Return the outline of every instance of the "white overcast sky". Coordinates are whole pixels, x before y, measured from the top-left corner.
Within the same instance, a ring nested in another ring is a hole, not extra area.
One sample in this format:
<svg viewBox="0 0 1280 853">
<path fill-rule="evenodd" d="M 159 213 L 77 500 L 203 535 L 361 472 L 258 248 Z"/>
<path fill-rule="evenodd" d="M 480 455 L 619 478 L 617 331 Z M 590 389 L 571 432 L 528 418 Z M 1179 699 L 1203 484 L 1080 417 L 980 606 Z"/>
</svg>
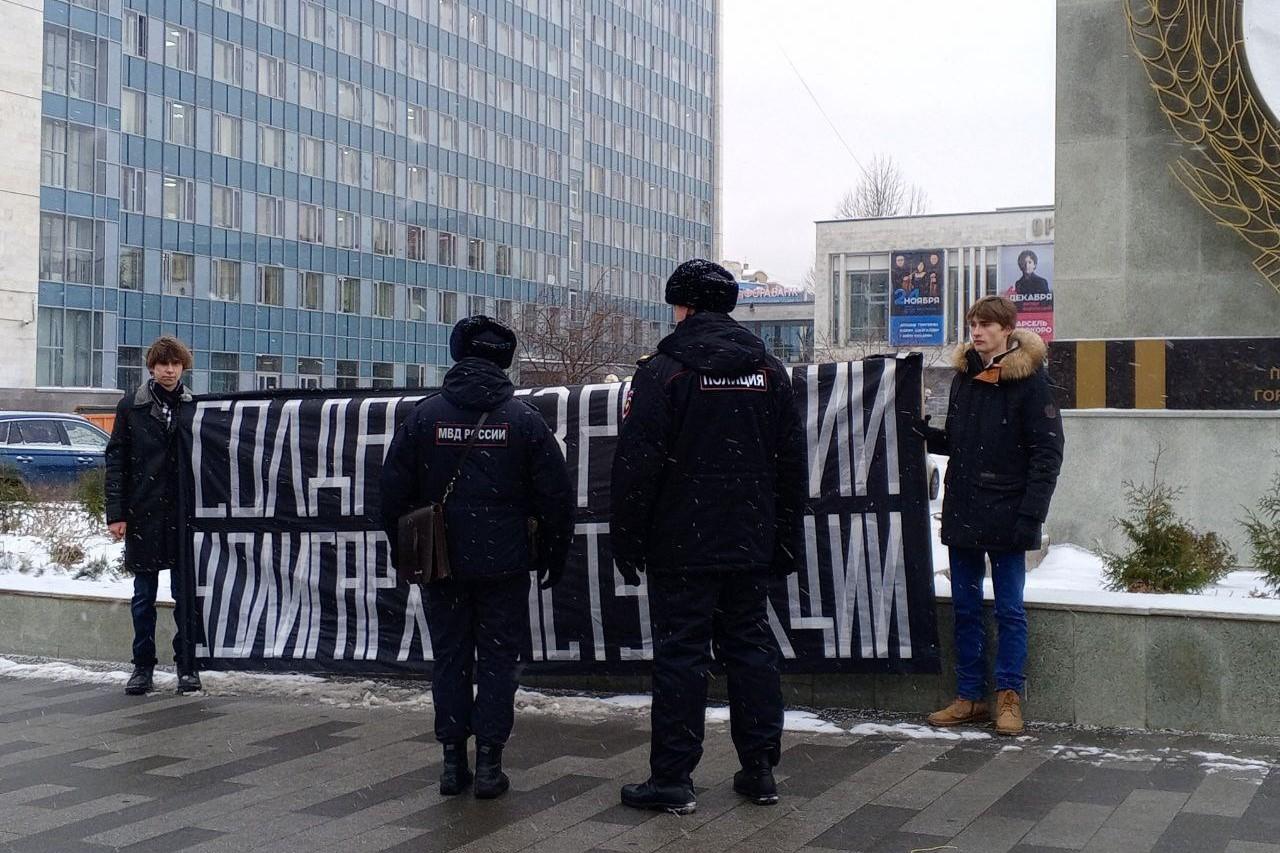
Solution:
<svg viewBox="0 0 1280 853">
<path fill-rule="evenodd" d="M 893 156 L 907 179 L 925 188 L 931 214 L 1053 203 L 1054 159 L 1055 1 L 1045 0 L 723 0 L 724 169 L 724 258 L 746 262 L 782 283 L 797 283 L 814 261 L 814 221 L 831 218 L 843 192 L 857 181 L 858 167 L 788 63 L 788 55 L 857 158 L 866 164 L 876 152 Z"/>
</svg>

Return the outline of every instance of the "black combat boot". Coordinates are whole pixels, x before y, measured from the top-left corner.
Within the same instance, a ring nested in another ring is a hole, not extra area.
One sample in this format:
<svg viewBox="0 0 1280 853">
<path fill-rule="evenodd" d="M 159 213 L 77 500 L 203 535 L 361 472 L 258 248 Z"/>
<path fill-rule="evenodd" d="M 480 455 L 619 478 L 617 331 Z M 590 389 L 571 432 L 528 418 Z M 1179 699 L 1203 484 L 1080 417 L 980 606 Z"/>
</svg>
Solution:
<svg viewBox="0 0 1280 853">
<path fill-rule="evenodd" d="M 152 691 L 153 687 L 153 666 L 135 665 L 132 673 L 126 683 L 125 691 L 126 695 L 143 695 Z"/>
<path fill-rule="evenodd" d="M 193 670 L 189 672 L 179 672 L 177 679 L 177 685 L 176 692 L 180 694 L 185 694 L 197 692 L 202 690 L 202 683 L 198 673 Z"/>
<path fill-rule="evenodd" d="M 501 764 L 503 745 L 477 741 L 477 756 L 474 794 L 479 799 L 494 799 L 505 793 L 510 787 L 509 779 L 502 769 Z"/>
<path fill-rule="evenodd" d="M 440 795 L 454 796 L 459 794 L 471 784 L 473 777 L 469 768 L 467 750 L 467 739 L 443 742 L 443 759 L 439 787 Z"/>
<path fill-rule="evenodd" d="M 780 801 L 771 767 L 766 761 L 752 764 L 735 773 L 733 784 L 734 791 L 757 805 L 773 805 Z"/>
<path fill-rule="evenodd" d="M 660 783 L 652 779 L 642 783 L 625 785 L 622 789 L 621 800 L 624 805 L 634 808 L 669 812 L 678 815 L 692 814 L 696 809 L 696 801 L 692 786 L 679 783 Z"/>
</svg>

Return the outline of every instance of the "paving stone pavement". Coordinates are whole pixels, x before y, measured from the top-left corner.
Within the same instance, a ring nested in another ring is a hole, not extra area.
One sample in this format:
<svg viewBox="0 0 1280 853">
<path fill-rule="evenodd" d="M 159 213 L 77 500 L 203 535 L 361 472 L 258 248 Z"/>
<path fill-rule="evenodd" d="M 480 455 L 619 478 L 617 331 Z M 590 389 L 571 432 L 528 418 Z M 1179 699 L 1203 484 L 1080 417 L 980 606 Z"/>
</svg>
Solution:
<svg viewBox="0 0 1280 853">
<path fill-rule="evenodd" d="M 730 789 L 736 764 L 725 725 L 708 725 L 707 752 L 697 774 L 698 811 L 684 818 L 633 811 L 618 805 L 619 784 L 644 778 L 647 766 L 647 714 L 620 712 L 589 716 L 521 712 L 506 758 L 514 788 L 500 801 L 440 797 L 437 790 L 438 759 L 429 713 L 388 707 L 348 707 L 274 696 L 124 696 L 118 686 L 5 677 L 0 679 L 0 852 L 17 853 L 300 851 L 307 853 L 570 851 L 804 851 L 1031 853 L 1071 850 L 1094 853 L 1280 853 L 1280 741 L 1033 727 L 1025 739 L 941 740 L 872 735 L 787 733 L 779 772 L 781 805 L 761 808 L 742 802 Z M 828 711 L 828 717 L 847 724 L 849 715 Z"/>
</svg>

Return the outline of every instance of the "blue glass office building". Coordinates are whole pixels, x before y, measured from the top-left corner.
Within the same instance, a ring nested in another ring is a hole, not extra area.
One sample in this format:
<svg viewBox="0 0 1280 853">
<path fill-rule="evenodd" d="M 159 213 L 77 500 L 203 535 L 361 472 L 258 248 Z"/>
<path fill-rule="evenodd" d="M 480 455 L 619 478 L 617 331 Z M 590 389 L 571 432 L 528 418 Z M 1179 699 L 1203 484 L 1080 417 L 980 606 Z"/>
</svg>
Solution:
<svg viewBox="0 0 1280 853">
<path fill-rule="evenodd" d="M 679 259 L 717 253 L 718 0 L 110 0 L 46 0 L 43 13 L 36 384 L 130 387 L 144 377 L 143 351 L 162 332 L 189 341 L 197 359 L 189 383 L 197 391 L 266 387 L 431 385 L 448 365 L 447 332 L 457 317 L 484 312 L 518 323 L 522 305 L 596 288 L 613 296 L 653 336 L 670 322 L 660 286 Z"/>
</svg>

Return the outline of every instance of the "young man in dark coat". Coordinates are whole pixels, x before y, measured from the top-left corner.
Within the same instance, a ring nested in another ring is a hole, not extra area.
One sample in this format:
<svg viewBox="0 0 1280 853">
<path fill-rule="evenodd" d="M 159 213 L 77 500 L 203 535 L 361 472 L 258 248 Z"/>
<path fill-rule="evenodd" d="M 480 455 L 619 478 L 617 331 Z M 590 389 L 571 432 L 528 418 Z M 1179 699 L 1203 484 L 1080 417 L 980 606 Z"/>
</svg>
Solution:
<svg viewBox="0 0 1280 853">
<path fill-rule="evenodd" d="M 995 670 L 997 703 L 996 729 L 999 734 L 1014 735 L 1023 732 L 1022 696 L 1027 645 L 1027 625 L 1024 606 L 1025 551 L 1040 548 L 1041 532 L 1061 466 L 1064 443 L 1061 417 L 1053 400 L 1044 363 L 1047 348 L 1037 334 L 1016 328 L 1016 306 L 1005 297 L 989 296 L 976 301 L 967 314 L 970 342 L 957 350 L 945 431 L 921 424 L 931 452 L 949 456 L 942 522 L 942 542 L 949 547 L 957 668 L 957 699 L 928 718 L 931 725 L 950 726 L 990 720 L 986 699 L 982 608 L 985 559 L 990 557 L 998 634 Z"/>
<path fill-rule="evenodd" d="M 701 757 L 711 646 L 727 673 L 732 737 L 742 768 L 734 777 L 734 791 L 761 805 L 779 801 L 771 768 L 779 761 L 783 715 L 778 648 L 766 614 L 769 579 L 797 570 L 805 499 L 804 469 L 805 439 L 787 371 L 759 340 L 730 317 L 739 291 L 734 277 L 719 265 L 700 259 L 681 264 L 667 282 L 665 295 L 679 325 L 659 343 L 657 353 L 641 361 L 633 379 L 613 465 L 611 536 L 614 560 L 624 580 L 635 586 L 646 571 L 654 640 L 651 770 L 650 780 L 622 788 L 624 805 L 687 814 L 696 808 L 691 775 Z"/>
<path fill-rule="evenodd" d="M 504 371 L 511 365 L 517 342 L 514 332 L 495 320 L 478 315 L 460 320 L 452 332 L 449 349 L 456 363 L 445 377 L 442 391 L 421 401 L 397 431 L 384 462 L 381 482 L 382 520 L 396 556 L 399 519 L 408 512 L 442 498 L 456 471 L 457 479 L 444 507 L 451 578 L 424 585 L 425 606 L 434 655 L 432 684 L 436 738 L 444 746 L 440 793 L 455 796 L 473 782 L 466 751 L 469 736 L 476 735 L 475 796 L 486 799 L 501 796 L 510 784 L 501 767 L 502 750 L 512 730 L 519 664 L 530 642 L 529 602 L 530 570 L 537 570 L 543 589 L 555 584 L 563 571 L 573 531 L 573 494 L 561 448 L 539 412 L 526 402 L 513 397 L 514 388 Z M 465 449 L 483 412 L 488 417 L 469 453 Z M 529 521 L 537 521 L 537 552 L 530 544 Z"/>
<path fill-rule="evenodd" d="M 195 664 L 193 626 L 189 609 L 193 600 L 180 567 L 179 495 L 189 463 L 189 421 L 184 423 L 182 411 L 193 399 L 181 381 L 183 372 L 193 365 L 190 350 L 175 337 L 162 336 L 147 349 L 146 362 L 152 377 L 118 403 L 112 434 L 105 451 L 105 514 L 112 537 L 125 540 L 125 568 L 134 575 L 134 592 L 130 606 L 134 625 L 133 670 L 124 690 L 128 695 L 142 695 L 153 689 L 153 673 L 156 662 L 155 633 L 159 572 L 169 571 L 177 630 L 173 641 L 179 693 L 195 692 L 202 688 Z"/>
</svg>

